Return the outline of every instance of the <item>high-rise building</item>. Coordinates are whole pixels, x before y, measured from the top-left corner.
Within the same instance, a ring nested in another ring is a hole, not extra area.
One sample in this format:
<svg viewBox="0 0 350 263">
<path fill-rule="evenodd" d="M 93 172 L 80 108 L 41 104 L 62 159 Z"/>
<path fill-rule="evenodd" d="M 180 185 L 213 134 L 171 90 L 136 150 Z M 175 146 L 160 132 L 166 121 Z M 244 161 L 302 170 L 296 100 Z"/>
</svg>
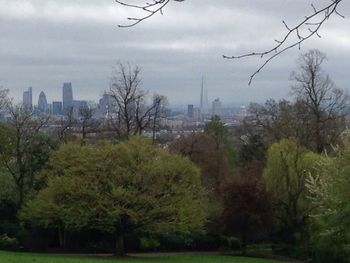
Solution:
<svg viewBox="0 0 350 263">
<path fill-rule="evenodd" d="M 215 99 L 212 103 L 212 115 L 215 116 L 215 115 L 220 117 L 222 113 L 222 104 L 219 98 Z"/>
<path fill-rule="evenodd" d="M 88 104 L 87 101 L 81 100 L 77 100 L 73 101 L 74 116 L 77 117 L 81 116 L 84 109 L 88 108 Z"/>
<path fill-rule="evenodd" d="M 110 95 L 108 94 L 104 94 L 102 98 L 100 99 L 98 108 L 101 115 L 107 117 L 112 114 L 115 113 L 117 107 L 116 106 L 116 102 L 114 98 Z"/>
<path fill-rule="evenodd" d="M 209 113 L 209 106 L 207 92 L 207 87 L 206 82 L 204 77 L 202 77 L 201 91 L 200 104 L 200 110 L 202 115 L 205 115 Z"/>
<path fill-rule="evenodd" d="M 196 107 L 194 109 L 194 115 L 193 119 L 196 121 L 202 121 L 202 116 L 200 108 Z"/>
<path fill-rule="evenodd" d="M 62 102 L 58 101 L 54 101 L 52 104 L 52 114 L 55 115 L 62 115 Z"/>
<path fill-rule="evenodd" d="M 47 113 L 48 111 L 49 110 L 47 101 L 45 93 L 42 91 L 39 96 L 38 105 L 38 111 L 41 113 Z"/>
<path fill-rule="evenodd" d="M 32 95 L 32 87 L 30 87 L 27 89 L 28 90 L 23 92 L 23 107 L 27 110 L 31 112 L 33 110 Z"/>
<path fill-rule="evenodd" d="M 193 119 L 194 117 L 194 105 L 190 104 L 189 106 L 188 104 L 188 110 L 187 114 L 188 118 Z"/>
<path fill-rule="evenodd" d="M 67 114 L 74 106 L 73 94 L 72 85 L 71 83 L 64 83 L 63 88 L 63 114 Z"/>
</svg>

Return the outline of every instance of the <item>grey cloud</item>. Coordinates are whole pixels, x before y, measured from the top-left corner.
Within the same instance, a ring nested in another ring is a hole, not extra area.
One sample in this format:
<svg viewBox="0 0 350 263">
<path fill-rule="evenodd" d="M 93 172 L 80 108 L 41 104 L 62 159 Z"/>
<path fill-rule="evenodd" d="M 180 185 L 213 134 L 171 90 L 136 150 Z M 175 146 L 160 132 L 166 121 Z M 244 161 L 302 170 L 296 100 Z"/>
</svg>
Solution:
<svg viewBox="0 0 350 263">
<path fill-rule="evenodd" d="M 292 24 L 296 22 L 311 10 L 310 1 L 299 0 L 271 1 L 248 0 L 244 1 L 220 0 L 187 0 L 182 4 L 174 3 L 167 8 L 164 16 L 158 16 L 134 28 L 126 29 L 117 29 L 117 23 L 126 22 L 127 10 L 117 7 L 113 0 L 79 0 L 74 2 L 66 0 L 0 0 L 0 47 L 0 84 L 11 89 L 11 94 L 20 98 L 23 90 L 28 86 L 33 86 L 37 95 L 42 89 L 46 92 L 49 100 L 59 99 L 61 95 L 61 86 L 64 81 L 72 81 L 76 97 L 97 100 L 101 93 L 108 88 L 112 67 L 116 61 L 130 61 L 139 65 L 143 68 L 144 87 L 152 91 L 168 95 L 170 102 L 183 104 L 198 102 L 201 74 L 206 75 L 208 82 L 208 92 L 211 99 L 219 97 L 226 103 L 238 101 L 262 101 L 269 97 L 286 97 L 290 86 L 289 76 L 295 65 L 299 50 L 292 50 L 274 61 L 255 79 L 252 87 L 247 86 L 249 76 L 264 61 L 258 58 L 230 61 L 222 60 L 222 54 L 232 55 L 269 48 L 276 38 L 282 37 L 286 30 L 281 22 L 282 18 Z M 329 61 L 326 67 L 335 82 L 344 88 L 349 80 L 343 69 L 349 68 L 349 20 L 334 18 L 324 29 L 324 38 L 310 41 L 302 51 L 316 46 L 328 54 Z M 344 3 L 343 11 L 350 10 L 350 3 Z M 319 5 L 328 1 L 318 0 Z"/>
</svg>

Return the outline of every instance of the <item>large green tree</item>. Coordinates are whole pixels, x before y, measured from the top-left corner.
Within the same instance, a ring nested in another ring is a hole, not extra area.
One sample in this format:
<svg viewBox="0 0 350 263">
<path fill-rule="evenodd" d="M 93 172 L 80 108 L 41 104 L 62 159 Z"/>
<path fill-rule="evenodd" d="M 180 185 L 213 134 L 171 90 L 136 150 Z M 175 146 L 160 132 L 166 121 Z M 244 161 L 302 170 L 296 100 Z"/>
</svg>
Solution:
<svg viewBox="0 0 350 263">
<path fill-rule="evenodd" d="M 184 136 L 173 142 L 170 147 L 172 151 L 188 157 L 199 167 L 201 171 L 203 184 L 213 199 L 218 199 L 220 197 L 220 193 L 222 186 L 232 179 L 234 173 L 237 165 L 237 154 L 229 138 L 229 132 L 222 122 L 220 121 L 219 117 L 213 117 L 211 121 L 204 126 L 204 133 L 195 133 Z"/>
<path fill-rule="evenodd" d="M 348 113 L 348 106 L 350 98 L 347 91 L 336 87 L 326 72 L 321 68 L 326 59 L 326 55 L 318 50 L 314 49 L 301 55 L 298 61 L 299 69 L 292 74 L 292 78 L 295 82 L 292 91 L 297 99 L 302 102 L 308 111 L 305 111 L 310 124 L 310 136 L 309 140 L 313 143 L 313 150 L 320 153 L 336 141 L 345 128 L 344 122 L 344 118 Z"/>
<path fill-rule="evenodd" d="M 26 196 L 35 186 L 37 173 L 41 170 L 49 158 L 52 151 L 58 145 L 49 136 L 39 131 L 41 125 L 36 121 L 32 120 L 30 115 L 25 116 L 20 113 L 12 123 L 4 124 L 0 124 L 0 167 L 3 171 L 4 176 L 8 176 L 12 179 L 16 189 L 16 204 L 17 208 L 20 208 Z"/>
<path fill-rule="evenodd" d="M 59 229 L 61 245 L 65 245 L 65 236 L 67 232 L 84 229 L 95 229 L 105 232 L 115 233 L 116 239 L 116 255 L 124 255 L 124 238 L 127 233 L 148 234 L 189 233 L 192 229 L 200 229 L 205 219 L 205 200 L 204 191 L 201 185 L 199 170 L 186 158 L 155 147 L 147 140 L 140 138 L 134 138 L 116 145 L 107 142 L 96 145 L 80 145 L 70 143 L 62 146 L 54 155 L 50 161 L 47 169 L 42 173 L 47 179 L 47 187 L 40 191 L 36 197 L 25 205 L 20 217 L 25 221 L 47 227 Z"/>
<path fill-rule="evenodd" d="M 318 162 L 321 161 L 322 157 L 309 151 L 304 148 L 294 139 L 284 139 L 278 143 L 273 144 L 268 151 L 267 164 L 263 176 L 266 182 L 267 190 L 272 194 L 277 223 L 277 229 L 281 239 L 290 243 L 295 244 L 307 239 L 307 229 L 309 221 L 310 213 L 313 207 L 307 197 L 308 193 L 306 186 L 307 179 L 310 173 L 315 173 L 315 167 Z"/>
<path fill-rule="evenodd" d="M 313 234 L 313 241 L 319 255 L 329 261 L 338 262 L 349 262 L 350 254 L 349 248 L 350 242 L 350 138 L 348 135 L 344 140 L 342 145 L 337 149 L 334 157 L 326 157 L 323 162 L 318 164 L 317 174 L 308 176 L 307 187 L 309 191 L 309 197 L 316 208 L 312 213 L 315 223 L 315 230 Z"/>
</svg>

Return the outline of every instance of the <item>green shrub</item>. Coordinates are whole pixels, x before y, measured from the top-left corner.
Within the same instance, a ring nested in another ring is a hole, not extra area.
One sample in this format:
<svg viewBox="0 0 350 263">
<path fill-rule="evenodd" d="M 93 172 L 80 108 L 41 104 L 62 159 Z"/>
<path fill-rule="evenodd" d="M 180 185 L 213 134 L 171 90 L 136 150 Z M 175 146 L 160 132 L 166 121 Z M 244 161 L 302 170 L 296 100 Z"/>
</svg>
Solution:
<svg viewBox="0 0 350 263">
<path fill-rule="evenodd" d="M 151 238 L 146 237 L 142 237 L 140 240 L 140 249 L 143 251 L 153 251 L 160 247 L 160 242 L 158 240 Z"/>
<path fill-rule="evenodd" d="M 349 263 L 350 261 L 350 248 L 347 246 L 342 245 L 338 245 L 332 244 L 334 245 L 322 246 L 317 246 L 313 248 L 312 253 L 312 257 L 314 262 L 321 263 L 337 262 L 338 263 Z"/>
<path fill-rule="evenodd" d="M 18 246 L 18 242 L 16 238 L 12 238 L 7 235 L 8 234 L 4 234 L 0 236 L 0 249 L 16 249 Z"/>
</svg>

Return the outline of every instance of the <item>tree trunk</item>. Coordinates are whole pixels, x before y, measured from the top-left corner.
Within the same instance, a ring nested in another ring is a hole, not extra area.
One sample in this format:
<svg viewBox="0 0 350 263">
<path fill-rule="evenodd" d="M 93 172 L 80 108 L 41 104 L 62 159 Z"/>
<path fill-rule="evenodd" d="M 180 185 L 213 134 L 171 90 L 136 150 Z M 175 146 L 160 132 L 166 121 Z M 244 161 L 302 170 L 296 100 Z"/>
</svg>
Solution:
<svg viewBox="0 0 350 263">
<path fill-rule="evenodd" d="M 122 257 L 125 256 L 124 243 L 124 237 L 123 233 L 118 232 L 117 234 L 116 232 L 116 241 L 114 255 L 118 257 Z"/>
<path fill-rule="evenodd" d="M 66 247 L 66 232 L 64 228 L 65 227 L 60 227 L 58 228 L 59 244 L 60 248 L 63 249 Z"/>
<path fill-rule="evenodd" d="M 245 222 L 241 230 L 241 247 L 242 255 L 246 256 L 247 252 L 247 235 L 246 224 Z"/>
</svg>

